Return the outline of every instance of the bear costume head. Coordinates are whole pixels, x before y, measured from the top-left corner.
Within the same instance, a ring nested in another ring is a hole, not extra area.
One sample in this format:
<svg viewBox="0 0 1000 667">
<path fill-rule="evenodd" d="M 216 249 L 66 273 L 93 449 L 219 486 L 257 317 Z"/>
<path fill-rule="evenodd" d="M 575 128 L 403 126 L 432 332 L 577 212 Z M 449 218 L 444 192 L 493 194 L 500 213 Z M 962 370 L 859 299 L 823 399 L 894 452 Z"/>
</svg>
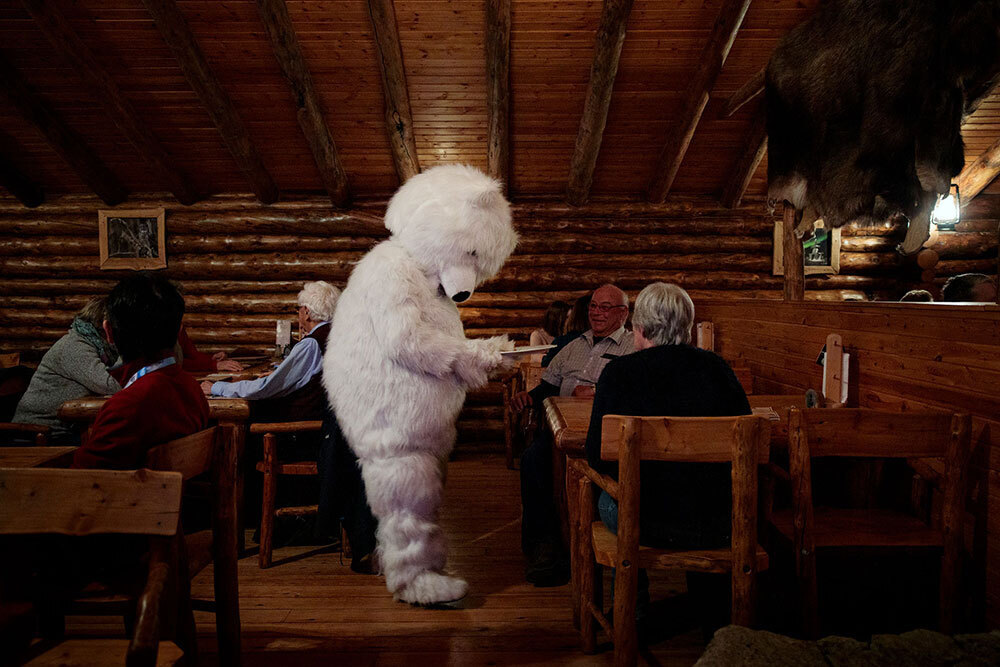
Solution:
<svg viewBox="0 0 1000 667">
<path fill-rule="evenodd" d="M 481 283 L 495 275 L 516 246 L 517 236 L 512 225 L 509 205 L 502 193 L 501 184 L 473 167 L 462 165 L 442 165 L 430 169 L 409 179 L 390 200 L 385 217 L 385 226 L 421 266 L 430 279 L 437 281 L 441 291 L 455 302 L 466 301 Z"/>
</svg>

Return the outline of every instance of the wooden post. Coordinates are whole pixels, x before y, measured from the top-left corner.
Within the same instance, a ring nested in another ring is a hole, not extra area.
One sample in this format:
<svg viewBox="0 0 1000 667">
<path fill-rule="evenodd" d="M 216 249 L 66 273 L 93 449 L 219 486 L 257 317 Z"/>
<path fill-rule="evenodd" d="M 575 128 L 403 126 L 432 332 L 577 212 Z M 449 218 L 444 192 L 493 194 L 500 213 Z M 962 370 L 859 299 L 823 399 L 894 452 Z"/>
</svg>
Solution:
<svg viewBox="0 0 1000 667">
<path fill-rule="evenodd" d="M 486 33 L 485 46 L 486 54 L 488 119 L 487 132 L 487 173 L 502 182 L 505 192 L 509 192 L 510 170 L 510 140 L 509 136 L 510 120 L 510 46 L 511 0 L 486 0 Z"/>
<path fill-rule="evenodd" d="M 953 416 L 951 437 L 946 453 L 942 512 L 941 519 L 943 535 L 943 548 L 940 578 L 940 631 L 946 634 L 954 633 L 955 611 L 957 604 L 963 535 L 964 502 L 965 498 L 963 481 L 969 454 L 971 427 L 971 418 L 969 414 L 957 414 Z"/>
<path fill-rule="evenodd" d="M 622 48 L 625 39 L 627 23 L 633 0 L 605 0 L 599 26 L 596 35 L 593 59 L 585 102 L 571 163 L 567 191 L 567 201 L 575 206 L 585 203 L 588 197 L 605 127 Z"/>
<path fill-rule="evenodd" d="M 335 142 L 324 117 L 319 97 L 315 90 L 309 69 L 302 52 L 284 0 L 256 0 L 257 9 L 270 39 L 275 56 L 290 87 L 297 110 L 297 119 L 301 130 L 308 144 L 325 189 L 335 207 L 345 207 L 350 199 L 347 177 L 340 160 Z"/>
<path fill-rule="evenodd" d="M 795 209 L 790 202 L 785 201 L 783 215 L 783 260 L 784 282 L 784 300 L 789 301 L 804 301 L 804 262 L 802 240 L 794 233 L 803 213 Z"/>
<path fill-rule="evenodd" d="M 631 418 L 624 422 L 622 444 L 619 454 L 619 503 L 617 545 L 617 565 L 614 582 L 614 647 L 616 667 L 636 665 L 638 649 L 636 622 L 636 606 L 638 578 L 640 475 L 641 446 L 638 419 Z"/>
<path fill-rule="evenodd" d="M 770 436 L 770 423 L 762 417 L 739 418 L 734 426 L 734 445 L 731 471 L 733 500 L 731 534 L 732 556 L 732 624 L 749 627 L 753 625 L 756 601 L 757 499 L 758 480 L 757 471 L 761 448 L 767 446 Z"/>
<path fill-rule="evenodd" d="M 817 583 L 816 578 L 815 543 L 813 528 L 813 505 L 811 487 L 811 460 L 802 412 L 794 407 L 789 414 L 789 466 L 792 483 L 793 529 L 794 536 L 793 540 L 799 601 L 804 634 L 813 639 L 818 633 Z"/>
<path fill-rule="evenodd" d="M 382 79 L 385 102 L 385 121 L 397 173 L 401 183 L 421 172 L 413 132 L 413 124 L 397 24 L 392 0 L 368 0 L 368 7 L 376 45 L 377 57 Z"/>
<path fill-rule="evenodd" d="M 243 532 L 238 506 L 241 499 L 242 475 L 238 472 L 245 440 L 245 423 L 219 418 L 220 429 L 218 455 L 221 459 L 215 467 L 218 472 L 213 512 L 213 558 L 215 566 L 213 579 L 215 598 L 217 607 L 216 620 L 220 664 L 237 666 L 241 665 L 241 632 L 237 564 L 241 541 L 238 534 Z"/>
</svg>

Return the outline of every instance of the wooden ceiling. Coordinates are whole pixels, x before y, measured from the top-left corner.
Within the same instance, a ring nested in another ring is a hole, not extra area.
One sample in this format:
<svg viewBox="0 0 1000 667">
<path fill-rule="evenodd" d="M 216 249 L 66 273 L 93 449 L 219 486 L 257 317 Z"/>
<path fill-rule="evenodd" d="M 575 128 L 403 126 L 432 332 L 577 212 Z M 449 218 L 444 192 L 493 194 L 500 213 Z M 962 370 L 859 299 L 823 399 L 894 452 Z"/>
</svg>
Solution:
<svg viewBox="0 0 1000 667">
<path fill-rule="evenodd" d="M 102 93 L 81 76 L 79 64 L 47 37 L 39 11 L 59 16 L 119 92 L 149 141 L 162 147 L 164 161 L 201 195 L 261 190 L 233 156 L 240 149 L 259 156 L 259 167 L 283 195 L 330 191 L 297 118 L 296 102 L 257 7 L 276 5 L 267 0 L 0 0 L 0 53 L 35 92 L 130 193 L 178 191 L 102 103 Z M 394 9 L 419 167 L 460 161 L 487 168 L 487 2 L 503 4 L 503 0 L 288 0 L 284 1 L 319 106 L 354 198 L 380 197 L 392 193 L 399 181 L 385 121 L 383 77 L 370 7 Z M 681 123 L 688 85 L 697 78 L 720 11 L 741 3 L 731 0 L 607 1 L 624 12 L 625 36 L 589 195 L 628 199 L 644 197 L 659 171 L 660 152 Z M 604 3 L 594 0 L 512 0 L 510 39 L 510 191 L 514 197 L 566 194 Z M 819 0 L 753 0 L 739 27 L 668 193 L 719 196 L 737 170 L 741 155 L 754 148 L 752 124 L 761 107 L 759 97 L 726 117 L 728 98 L 762 69 L 779 37 L 811 14 Z M 6 165 L 49 194 L 92 190 L 8 96 L 0 94 L 0 155 Z M 246 146 L 231 148 L 152 16 L 177 9 L 185 20 L 209 70 L 245 131 Z M 994 92 L 964 126 L 968 163 L 1000 139 L 1000 93 Z M 748 195 L 765 192 L 766 158 L 749 181 Z"/>
</svg>

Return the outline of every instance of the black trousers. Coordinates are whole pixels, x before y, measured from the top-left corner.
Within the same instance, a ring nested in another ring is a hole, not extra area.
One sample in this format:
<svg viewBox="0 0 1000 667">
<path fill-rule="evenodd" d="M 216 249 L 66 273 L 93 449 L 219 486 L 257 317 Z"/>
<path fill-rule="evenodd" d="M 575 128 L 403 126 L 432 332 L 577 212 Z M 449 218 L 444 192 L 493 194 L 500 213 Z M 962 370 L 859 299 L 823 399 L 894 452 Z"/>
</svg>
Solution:
<svg viewBox="0 0 1000 667">
<path fill-rule="evenodd" d="M 320 483 L 320 492 L 316 530 L 318 535 L 334 535 L 341 521 L 350 542 L 354 561 L 374 551 L 376 544 L 375 534 L 377 522 L 369 507 L 358 461 L 343 435 L 336 418 L 331 409 L 324 420 L 322 435 L 317 460 Z"/>
<path fill-rule="evenodd" d="M 553 484 L 553 443 L 551 433 L 545 428 L 538 428 L 532 442 L 522 454 L 520 471 L 521 483 L 522 517 L 522 548 L 526 557 L 530 559 L 537 548 L 544 544 L 558 549 L 562 547 L 558 512 L 555 503 Z"/>
</svg>

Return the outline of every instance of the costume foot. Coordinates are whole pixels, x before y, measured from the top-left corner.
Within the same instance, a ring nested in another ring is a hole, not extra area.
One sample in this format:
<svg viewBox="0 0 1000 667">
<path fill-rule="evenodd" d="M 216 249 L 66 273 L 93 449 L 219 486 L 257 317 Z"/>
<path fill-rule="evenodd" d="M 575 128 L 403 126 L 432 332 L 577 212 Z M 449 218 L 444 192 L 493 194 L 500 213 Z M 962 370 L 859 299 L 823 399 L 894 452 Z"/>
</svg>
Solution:
<svg viewBox="0 0 1000 667">
<path fill-rule="evenodd" d="M 468 590 L 468 585 L 464 580 L 434 572 L 423 572 L 407 585 L 398 590 L 395 594 L 395 599 L 412 604 L 425 605 L 441 604 L 458 600 L 464 597 Z"/>
</svg>

